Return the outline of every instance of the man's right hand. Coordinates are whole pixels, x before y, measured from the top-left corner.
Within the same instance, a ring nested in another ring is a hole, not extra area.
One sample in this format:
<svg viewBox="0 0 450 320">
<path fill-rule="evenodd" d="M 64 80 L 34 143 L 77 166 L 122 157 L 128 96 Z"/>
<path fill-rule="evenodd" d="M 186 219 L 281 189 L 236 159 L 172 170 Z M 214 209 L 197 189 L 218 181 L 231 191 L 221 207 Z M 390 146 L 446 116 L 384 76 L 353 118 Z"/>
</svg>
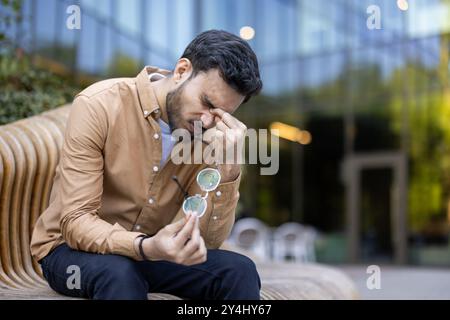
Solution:
<svg viewBox="0 0 450 320">
<path fill-rule="evenodd" d="M 164 260 L 185 265 L 192 265 L 205 262 L 207 257 L 207 250 L 203 239 L 200 234 L 199 223 L 199 218 L 194 214 L 189 214 L 185 218 L 164 227 L 154 236 L 143 241 L 143 247 L 144 253 L 148 256 L 150 260 Z"/>
</svg>

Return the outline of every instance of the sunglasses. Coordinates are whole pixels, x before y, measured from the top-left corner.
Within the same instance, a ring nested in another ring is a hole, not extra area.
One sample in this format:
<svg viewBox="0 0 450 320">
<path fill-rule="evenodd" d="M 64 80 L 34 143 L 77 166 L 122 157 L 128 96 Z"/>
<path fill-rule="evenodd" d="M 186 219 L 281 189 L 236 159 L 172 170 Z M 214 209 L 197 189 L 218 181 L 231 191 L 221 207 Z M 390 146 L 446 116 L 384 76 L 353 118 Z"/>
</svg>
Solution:
<svg viewBox="0 0 450 320">
<path fill-rule="evenodd" d="M 203 196 L 198 194 L 190 196 L 181 185 L 177 177 L 173 175 L 172 179 L 176 182 L 178 186 L 184 194 L 184 199 L 183 203 L 182 208 L 185 214 L 189 212 L 196 214 L 199 218 L 205 214 L 207 207 L 207 200 L 208 194 L 216 189 L 220 182 L 221 176 L 219 170 L 212 168 L 205 168 L 200 171 L 197 175 L 196 179 L 197 183 L 202 191 L 207 193 Z"/>
</svg>

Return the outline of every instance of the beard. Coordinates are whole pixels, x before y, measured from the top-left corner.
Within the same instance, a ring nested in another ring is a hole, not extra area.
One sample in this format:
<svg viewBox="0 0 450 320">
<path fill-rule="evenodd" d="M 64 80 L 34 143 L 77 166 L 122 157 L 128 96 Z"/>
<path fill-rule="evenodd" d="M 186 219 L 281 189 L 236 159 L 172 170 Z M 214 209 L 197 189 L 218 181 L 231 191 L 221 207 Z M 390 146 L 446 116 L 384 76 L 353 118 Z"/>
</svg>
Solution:
<svg viewBox="0 0 450 320">
<path fill-rule="evenodd" d="M 182 128 L 183 119 L 181 115 L 182 103 L 182 94 L 184 90 L 185 85 L 190 80 L 187 80 L 177 88 L 167 93 L 166 100 L 166 110 L 168 118 L 169 123 L 168 124 L 171 130 L 172 131 L 176 129 Z"/>
</svg>

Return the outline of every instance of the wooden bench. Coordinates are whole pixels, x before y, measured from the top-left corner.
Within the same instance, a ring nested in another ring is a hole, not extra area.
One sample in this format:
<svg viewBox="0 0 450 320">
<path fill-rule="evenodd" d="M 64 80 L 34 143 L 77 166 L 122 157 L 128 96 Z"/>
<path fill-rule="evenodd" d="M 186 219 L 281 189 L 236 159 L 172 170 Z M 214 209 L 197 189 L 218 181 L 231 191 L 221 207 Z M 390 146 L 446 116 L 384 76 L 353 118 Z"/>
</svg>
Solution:
<svg viewBox="0 0 450 320">
<path fill-rule="evenodd" d="M 48 205 L 55 169 L 58 163 L 65 125 L 69 112 L 69 106 L 64 106 L 47 112 L 0 127 L 0 299 L 70 299 L 51 290 L 43 278 L 39 264 L 32 259 L 29 249 L 30 237 L 36 220 Z M 354 299 L 359 297 L 353 283 L 346 275 L 334 268 L 317 264 L 271 263 L 256 261 L 262 281 L 261 299 Z M 180 299 L 170 294 L 149 294 L 149 299 Z"/>
</svg>

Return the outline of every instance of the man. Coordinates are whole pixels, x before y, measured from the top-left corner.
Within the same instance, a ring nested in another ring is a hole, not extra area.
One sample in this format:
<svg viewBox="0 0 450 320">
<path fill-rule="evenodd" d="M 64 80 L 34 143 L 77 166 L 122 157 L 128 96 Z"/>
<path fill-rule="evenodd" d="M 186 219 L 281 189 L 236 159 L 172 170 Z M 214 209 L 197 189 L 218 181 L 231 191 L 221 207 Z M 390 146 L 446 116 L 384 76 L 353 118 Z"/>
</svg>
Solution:
<svg viewBox="0 0 450 320">
<path fill-rule="evenodd" d="M 242 104 L 262 88 L 256 56 L 248 44 L 238 37 L 224 31 L 211 30 L 198 35 L 188 46 L 172 72 L 151 67 L 145 67 L 136 78 L 111 79 L 95 83 L 76 96 L 69 115 L 59 162 L 48 207 L 36 222 L 31 243 L 32 256 L 41 264 L 44 276 L 54 290 L 65 295 L 95 299 L 146 299 L 149 292 L 161 292 L 191 299 L 259 299 L 260 279 L 254 264 L 249 258 L 234 252 L 218 249 L 229 234 L 234 222 L 236 205 L 239 197 L 240 167 L 237 163 L 216 165 L 222 177 L 216 190 L 208 196 L 206 213 L 199 219 L 195 214 L 185 216 L 181 208 L 185 194 L 172 178 L 176 176 L 179 184 L 189 195 L 202 194 L 196 181 L 197 174 L 206 164 L 174 164 L 169 155 L 175 143 L 171 137 L 171 132 L 176 129 L 186 129 L 193 135 L 194 121 L 201 121 L 204 130 L 215 130 L 215 136 L 227 142 L 236 143 L 245 135 L 246 127 L 231 114 Z"/>
</svg>

